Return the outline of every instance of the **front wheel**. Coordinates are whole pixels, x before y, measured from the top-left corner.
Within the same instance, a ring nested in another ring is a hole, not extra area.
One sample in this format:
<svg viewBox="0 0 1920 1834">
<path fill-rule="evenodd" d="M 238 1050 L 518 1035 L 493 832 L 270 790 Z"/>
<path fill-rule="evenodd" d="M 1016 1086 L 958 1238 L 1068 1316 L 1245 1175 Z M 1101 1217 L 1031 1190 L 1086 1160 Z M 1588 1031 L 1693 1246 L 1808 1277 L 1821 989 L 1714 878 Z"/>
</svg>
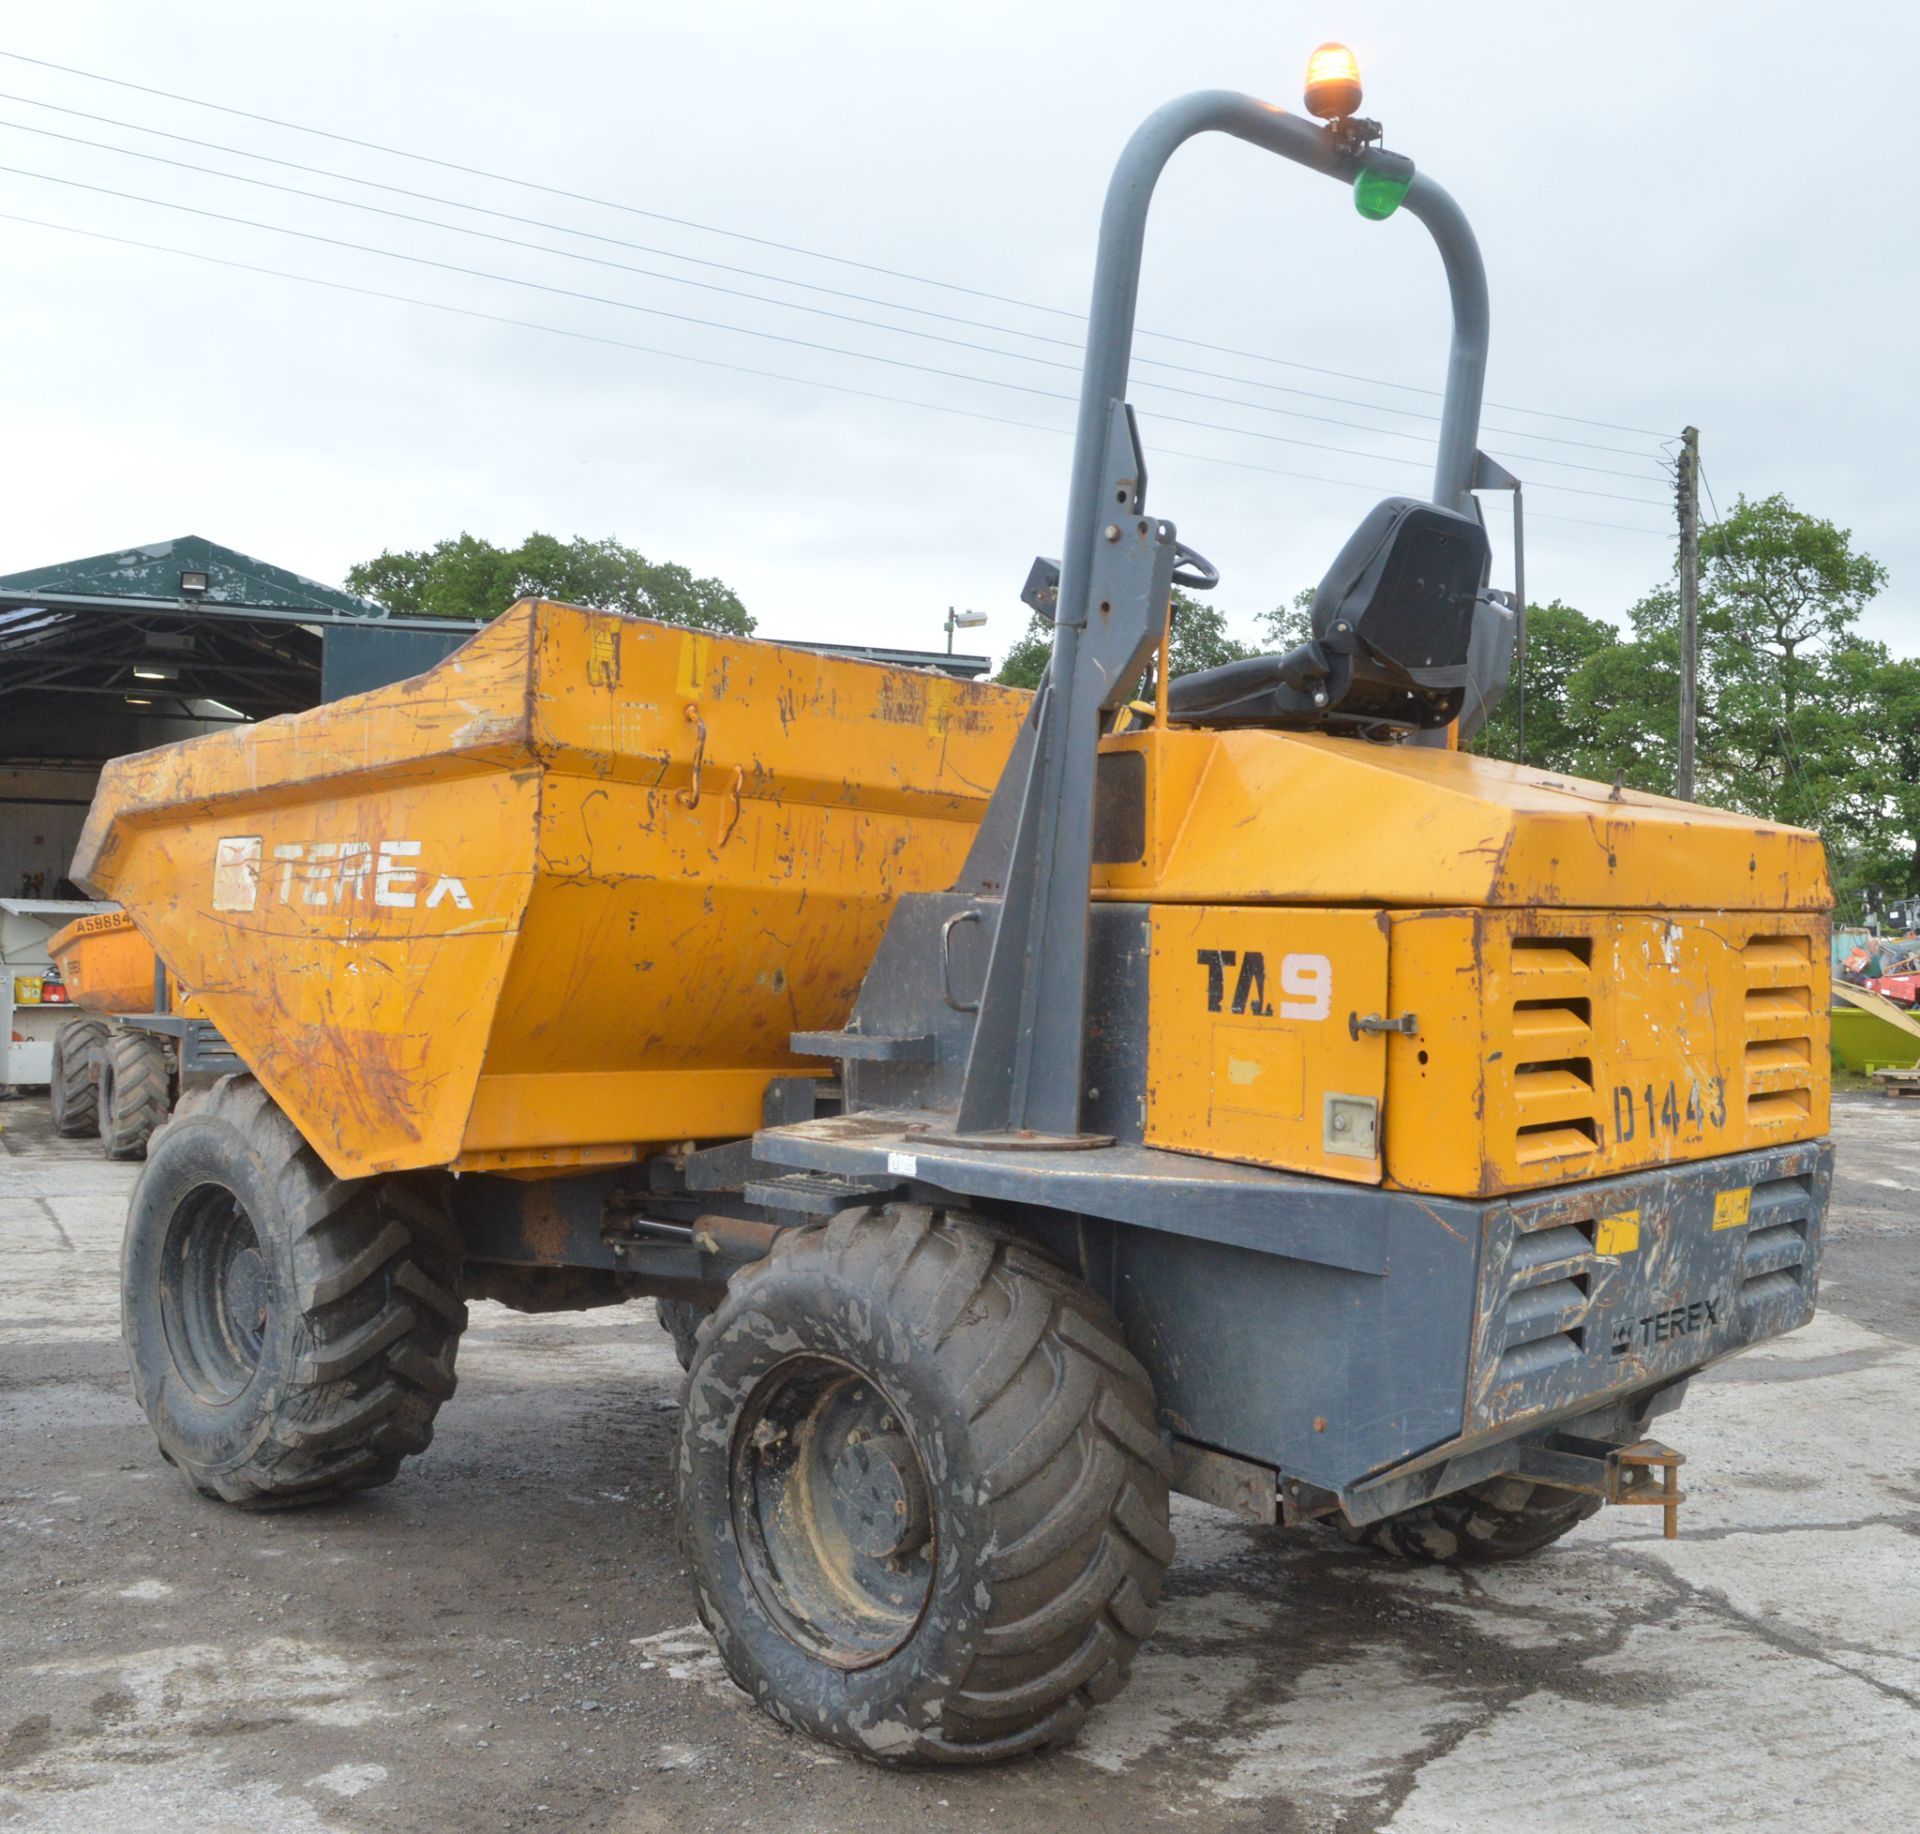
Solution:
<svg viewBox="0 0 1920 1834">
<path fill-rule="evenodd" d="M 253 1078 L 232 1075 L 155 1135 L 131 1201 L 123 1259 L 123 1325 L 136 1395 L 166 1456 L 206 1495 L 253 1508 L 304 1504 L 385 1483 L 431 1440 L 434 1415 L 454 1390 L 454 1357 L 467 1312 L 458 1295 L 459 1242 L 435 1188 L 395 1178 L 349 1182 L 335 1178 Z"/>
<path fill-rule="evenodd" d="M 1529 1556 L 1558 1540 L 1601 1508 L 1599 1497 L 1504 1476 L 1490 1480 L 1363 1526 L 1342 1525 L 1342 1532 L 1354 1543 L 1408 1559 L 1456 1565 L 1484 1564 Z"/>
<path fill-rule="evenodd" d="M 54 1128 L 61 1137 L 80 1138 L 96 1132 L 99 1124 L 98 1091 L 93 1062 L 94 1054 L 103 1047 L 109 1031 L 105 1021 L 97 1018 L 78 1018 L 63 1022 L 54 1035 L 50 1076 L 50 1103 Z"/>
<path fill-rule="evenodd" d="M 1153 1629 L 1171 1549 L 1166 1455 L 1146 1374 L 1125 1348 L 1115 1319 L 1085 1286 L 1030 1249 L 966 1219 L 915 1205 L 896 1205 L 781 1234 L 767 1258 L 740 1272 L 699 1340 L 683 1409 L 678 1456 L 679 1506 L 700 1611 L 734 1680 L 780 1722 L 883 1763 L 988 1761 L 1058 1743 L 1125 1685 L 1134 1654 Z"/>
</svg>

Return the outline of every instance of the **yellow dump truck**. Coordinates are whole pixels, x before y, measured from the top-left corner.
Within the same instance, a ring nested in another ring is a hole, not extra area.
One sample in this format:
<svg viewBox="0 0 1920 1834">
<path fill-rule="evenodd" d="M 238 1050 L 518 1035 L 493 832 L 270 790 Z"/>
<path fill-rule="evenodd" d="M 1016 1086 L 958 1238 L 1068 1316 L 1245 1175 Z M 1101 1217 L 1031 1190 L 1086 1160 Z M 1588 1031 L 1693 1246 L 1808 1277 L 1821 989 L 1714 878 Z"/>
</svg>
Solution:
<svg viewBox="0 0 1920 1834">
<path fill-rule="evenodd" d="M 49 949 L 76 1015 L 61 1026 L 53 1041 L 49 1099 L 56 1130 L 67 1138 L 97 1134 L 108 1158 L 138 1159 L 187 1086 L 236 1070 L 240 1065 L 161 963 L 126 911 L 101 911 L 76 919 L 50 940 Z"/>
<path fill-rule="evenodd" d="M 669 1305 L 688 1364 L 675 1481 L 697 1604 L 734 1679 L 779 1720 L 883 1762 L 985 1761 L 1059 1741 L 1125 1684 L 1172 1560 L 1169 1490 L 1419 1558 L 1470 1562 L 1535 1552 L 1610 1502 L 1678 1507 L 1677 1453 L 1647 1435 L 1700 1368 L 1811 1316 L 1828 1182 L 1828 876 L 1814 835 L 1463 752 L 1501 688 L 1521 606 L 1499 588 L 1474 492 L 1515 485 L 1476 445 L 1489 312 L 1479 249 L 1453 200 L 1353 114 L 1360 87 L 1324 56 L 1310 122 L 1226 91 L 1186 97 L 1149 118 L 1122 155 L 1103 218 L 1064 550 L 1033 565 L 1024 597 L 1054 624 L 1047 681 L 1029 695 L 538 602 L 518 605 L 431 673 L 333 706 L 120 761 L 105 773 L 74 870 L 124 904 L 247 1066 L 153 1138 L 127 1224 L 123 1310 L 135 1386 L 166 1456 L 209 1497 L 275 1507 L 383 1483 L 428 1442 L 473 1298 L 537 1309 L 650 1297 Z M 1445 267 L 1455 326 L 1431 497 L 1381 502 L 1333 561 L 1294 651 L 1168 682 L 1170 591 L 1219 577 L 1146 502 L 1145 451 L 1124 391 L 1146 211 L 1161 166 L 1188 137 L 1219 131 L 1351 186 L 1362 218 L 1423 224 Z"/>
</svg>

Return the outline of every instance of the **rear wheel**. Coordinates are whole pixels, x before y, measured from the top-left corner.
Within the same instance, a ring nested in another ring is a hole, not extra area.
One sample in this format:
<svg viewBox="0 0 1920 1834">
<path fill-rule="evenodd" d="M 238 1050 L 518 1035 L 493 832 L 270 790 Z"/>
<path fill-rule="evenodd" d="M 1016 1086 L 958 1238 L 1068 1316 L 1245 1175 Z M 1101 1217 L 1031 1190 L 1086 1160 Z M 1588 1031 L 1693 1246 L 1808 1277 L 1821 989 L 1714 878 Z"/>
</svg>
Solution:
<svg viewBox="0 0 1920 1834">
<path fill-rule="evenodd" d="M 1497 1478 L 1361 1527 L 1343 1526 L 1342 1530 L 1354 1543 L 1410 1559 L 1458 1565 L 1483 1564 L 1524 1557 L 1545 1548 L 1597 1512 L 1602 1502 L 1595 1496 L 1512 1478 Z"/>
<path fill-rule="evenodd" d="M 304 1504 L 383 1484 L 430 1442 L 435 1414 L 454 1389 L 454 1357 L 467 1314 L 458 1294 L 460 1248 L 438 1187 L 396 1179 L 336 1180 L 253 1078 L 234 1075 L 156 1134 L 132 1198 L 123 1262 L 123 1325 L 136 1393 L 165 1455 L 205 1494 L 254 1508 Z"/>
<path fill-rule="evenodd" d="M 94 1054 L 104 1045 L 109 1029 L 103 1019 L 81 1018 L 64 1022 L 56 1032 L 52 1049 L 50 1103 L 55 1131 L 63 1137 L 78 1138 L 94 1133 L 99 1126 L 98 1091 L 93 1065 Z"/>
<path fill-rule="evenodd" d="M 159 1038 L 138 1030 L 112 1028 L 101 1048 L 101 1073 L 98 1088 L 98 1124 L 101 1141 L 108 1159 L 130 1159 L 142 1156 L 153 1133 L 166 1120 L 170 1105 L 170 1076 L 165 1048 Z"/>
<path fill-rule="evenodd" d="M 739 1273 L 698 1343 L 683 1410 L 678 1465 L 681 1520 L 701 1612 L 735 1681 L 779 1721 L 883 1763 L 974 1762 L 1010 1757 L 1067 1738 L 1095 1705 L 1116 1696 L 1156 1618 L 1171 1546 L 1166 1460 L 1147 1376 L 1125 1348 L 1113 1315 L 1080 1283 L 1030 1249 L 966 1219 L 903 1204 L 781 1234 L 768 1257 Z"/>
</svg>

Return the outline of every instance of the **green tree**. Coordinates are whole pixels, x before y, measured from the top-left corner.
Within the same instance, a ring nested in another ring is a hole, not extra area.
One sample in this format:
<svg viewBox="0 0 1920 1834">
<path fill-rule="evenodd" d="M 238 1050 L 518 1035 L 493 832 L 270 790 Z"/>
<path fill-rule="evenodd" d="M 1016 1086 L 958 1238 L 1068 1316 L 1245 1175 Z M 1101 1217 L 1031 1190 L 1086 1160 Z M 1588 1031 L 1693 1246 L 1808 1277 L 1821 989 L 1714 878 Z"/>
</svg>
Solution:
<svg viewBox="0 0 1920 1834">
<path fill-rule="evenodd" d="M 1838 819 L 1829 822 L 1829 853 L 1844 900 L 1851 901 L 1870 887 L 1895 900 L 1920 896 L 1920 660 L 1893 657 L 1882 644 L 1857 639 L 1836 652 L 1834 671 L 1840 699 L 1852 733 L 1851 770 L 1840 785 Z M 1843 846 L 1834 846 L 1835 831 L 1845 838 Z"/>
<path fill-rule="evenodd" d="M 1583 734 L 1570 706 L 1570 688 L 1575 675 L 1594 657 L 1620 643 L 1620 633 L 1611 625 L 1555 600 L 1526 608 L 1525 658 L 1516 658 L 1514 677 L 1487 722 L 1469 746 L 1476 753 L 1569 773 L 1578 770 L 1584 751 Z M 1521 676 L 1524 670 L 1525 752 L 1520 750 Z"/>
<path fill-rule="evenodd" d="M 1173 592 L 1174 612 L 1169 662 L 1172 679 L 1253 655 L 1257 651 L 1233 638 L 1226 630 L 1225 613 L 1178 589 Z M 994 679 L 1005 685 L 1036 688 L 1051 656 L 1052 626 L 1036 614 L 1019 640 L 1011 647 Z M 1150 692 L 1151 666 L 1143 682 L 1141 693 Z"/>
<path fill-rule="evenodd" d="M 1632 608 L 1627 616 L 1635 635 L 1601 645 L 1572 669 L 1566 680 L 1561 725 L 1570 738 L 1558 764 L 1574 775 L 1664 795 L 1672 792 L 1677 755 L 1678 665 L 1677 625 L 1663 620 L 1658 601 L 1672 597 L 1671 589 L 1660 588 Z M 1534 696 L 1529 695 L 1528 725 L 1535 724 Z M 1529 762 L 1535 748 L 1529 732 Z"/>
<path fill-rule="evenodd" d="M 1311 609 L 1317 587 L 1302 587 L 1288 601 L 1264 614 L 1260 622 L 1266 654 L 1282 654 L 1304 644 L 1311 636 Z"/>
<path fill-rule="evenodd" d="M 1878 561 L 1853 549 L 1850 531 L 1797 510 L 1778 493 L 1754 503 L 1741 497 L 1731 512 L 1703 535 L 1702 649 L 1707 665 L 1725 672 L 1714 693 L 1714 745 L 1709 767 L 1737 807 L 1824 829 L 1841 808 L 1861 738 L 1856 707 L 1849 709 L 1846 687 L 1855 674 L 1846 657 L 1859 641 L 1852 628 L 1888 577 Z M 1855 837 L 1837 831 L 1831 838 L 1842 846 Z"/>
<path fill-rule="evenodd" d="M 1823 828 L 1843 817 L 1858 734 L 1858 705 L 1850 708 L 1841 659 L 1859 640 L 1852 629 L 1887 577 L 1879 562 L 1853 548 L 1850 531 L 1800 511 L 1778 494 L 1756 501 L 1740 498 L 1726 517 L 1703 532 L 1699 625 L 1699 704 L 1695 769 L 1700 799 L 1780 821 Z M 1585 768 L 1610 763 L 1638 787 L 1669 790 L 1677 742 L 1679 667 L 1678 592 L 1671 584 L 1648 594 L 1630 611 L 1634 640 L 1577 672 L 1572 694 L 1575 715 L 1586 730 Z"/>
<path fill-rule="evenodd" d="M 717 578 L 698 578 L 682 565 L 653 562 L 613 539 L 563 541 L 536 531 L 511 550 L 464 533 L 426 550 L 387 552 L 347 570 L 349 587 L 401 615 L 489 620 L 522 597 L 544 597 L 691 627 L 749 635 L 756 624 L 733 591 Z"/>
</svg>

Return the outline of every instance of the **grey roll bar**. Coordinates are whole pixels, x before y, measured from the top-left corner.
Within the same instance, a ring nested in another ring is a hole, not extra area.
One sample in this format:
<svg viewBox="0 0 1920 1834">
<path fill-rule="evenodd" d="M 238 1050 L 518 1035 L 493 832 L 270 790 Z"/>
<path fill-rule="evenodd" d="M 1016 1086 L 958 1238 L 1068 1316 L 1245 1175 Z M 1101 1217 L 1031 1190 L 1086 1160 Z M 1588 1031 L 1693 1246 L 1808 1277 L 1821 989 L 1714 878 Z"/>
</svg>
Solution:
<svg viewBox="0 0 1920 1834">
<path fill-rule="evenodd" d="M 1224 132 L 1348 184 L 1384 157 L 1253 97 L 1225 90 L 1195 92 L 1157 109 L 1132 135 L 1110 179 L 1100 227 L 1049 671 L 1036 699 L 1026 780 L 955 1126 L 962 1136 L 1031 1135 L 1073 1141 L 1079 1134 L 1095 766 L 1103 714 L 1127 693 L 1161 631 L 1174 563 L 1172 525 L 1144 516 L 1144 463 L 1125 401 L 1148 211 L 1160 173 L 1181 144 L 1203 132 Z M 1443 188 L 1416 171 L 1401 207 L 1425 224 L 1442 257 L 1450 289 L 1454 325 L 1432 495 L 1440 505 L 1470 514 L 1490 318 L 1483 263 L 1466 217 Z"/>
</svg>

